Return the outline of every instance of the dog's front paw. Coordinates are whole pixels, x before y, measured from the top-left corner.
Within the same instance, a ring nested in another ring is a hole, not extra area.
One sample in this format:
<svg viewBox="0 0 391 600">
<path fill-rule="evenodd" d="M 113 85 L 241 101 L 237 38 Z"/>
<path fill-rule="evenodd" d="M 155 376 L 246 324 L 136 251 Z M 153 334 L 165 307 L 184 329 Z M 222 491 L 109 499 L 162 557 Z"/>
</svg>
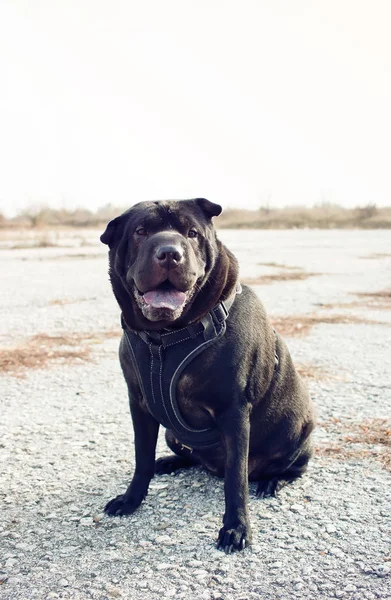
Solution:
<svg viewBox="0 0 391 600">
<path fill-rule="evenodd" d="M 131 498 L 127 498 L 125 494 L 116 497 L 108 502 L 103 511 L 109 516 L 123 516 L 132 514 L 138 507 L 141 503 L 142 499 L 138 502 Z"/>
<path fill-rule="evenodd" d="M 217 543 L 217 548 L 224 550 L 227 555 L 235 551 L 241 551 L 247 546 L 251 544 L 251 530 L 249 525 L 245 523 L 241 523 L 236 527 L 223 526 L 219 533 Z"/>
</svg>

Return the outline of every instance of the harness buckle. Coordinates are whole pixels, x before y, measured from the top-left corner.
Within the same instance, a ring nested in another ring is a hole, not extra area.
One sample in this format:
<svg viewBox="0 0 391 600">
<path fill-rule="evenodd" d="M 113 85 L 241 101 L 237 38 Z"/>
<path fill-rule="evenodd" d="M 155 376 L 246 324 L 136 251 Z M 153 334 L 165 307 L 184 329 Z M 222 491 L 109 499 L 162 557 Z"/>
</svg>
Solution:
<svg viewBox="0 0 391 600">
<path fill-rule="evenodd" d="M 190 455 L 193 451 L 193 448 L 181 443 L 181 450 L 187 449 L 188 451 L 189 449 Z"/>
</svg>

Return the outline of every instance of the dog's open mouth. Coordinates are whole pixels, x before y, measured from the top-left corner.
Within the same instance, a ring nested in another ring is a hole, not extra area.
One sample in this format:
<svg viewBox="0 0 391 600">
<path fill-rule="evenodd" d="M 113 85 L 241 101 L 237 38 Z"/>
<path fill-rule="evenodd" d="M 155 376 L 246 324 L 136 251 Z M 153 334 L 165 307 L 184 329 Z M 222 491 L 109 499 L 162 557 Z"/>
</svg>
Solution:
<svg viewBox="0 0 391 600">
<path fill-rule="evenodd" d="M 161 309 L 168 309 L 174 311 L 183 308 L 188 298 L 188 292 L 183 292 L 178 290 L 167 280 L 156 288 L 142 294 L 138 292 L 142 300 L 143 304 L 147 305 L 152 308 Z"/>
</svg>

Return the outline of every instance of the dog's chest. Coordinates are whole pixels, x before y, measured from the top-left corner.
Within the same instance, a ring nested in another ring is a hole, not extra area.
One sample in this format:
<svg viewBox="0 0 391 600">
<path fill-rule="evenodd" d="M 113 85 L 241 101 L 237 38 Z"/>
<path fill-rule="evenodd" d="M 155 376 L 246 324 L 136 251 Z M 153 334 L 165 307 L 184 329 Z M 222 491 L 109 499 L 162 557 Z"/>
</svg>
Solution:
<svg viewBox="0 0 391 600">
<path fill-rule="evenodd" d="M 183 417 L 189 425 L 195 428 L 213 427 L 213 414 L 214 412 L 211 400 L 208 393 L 208 385 L 202 381 L 199 375 L 197 376 L 190 373 L 185 373 L 178 379 L 176 395 L 178 407 Z"/>
</svg>

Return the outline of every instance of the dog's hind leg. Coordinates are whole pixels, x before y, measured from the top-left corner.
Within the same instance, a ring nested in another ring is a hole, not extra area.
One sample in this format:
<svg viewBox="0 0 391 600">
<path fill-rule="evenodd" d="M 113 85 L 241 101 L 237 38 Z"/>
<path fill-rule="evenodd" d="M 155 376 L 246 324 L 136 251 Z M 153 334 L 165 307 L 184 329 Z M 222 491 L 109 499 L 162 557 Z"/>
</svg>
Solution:
<svg viewBox="0 0 391 600">
<path fill-rule="evenodd" d="M 301 448 L 298 455 L 289 466 L 284 469 L 283 465 L 276 463 L 268 465 L 270 466 L 261 475 L 258 480 L 258 484 L 256 492 L 257 498 L 274 497 L 284 486 L 298 478 L 306 471 L 308 462 L 312 454 L 312 449 L 310 444 L 306 444 L 304 448 Z"/>
<path fill-rule="evenodd" d="M 155 463 L 155 474 L 170 474 L 178 470 L 192 467 L 200 463 L 192 454 L 192 449 L 185 446 L 175 438 L 170 430 L 166 430 L 166 442 L 169 447 L 175 454 L 160 458 Z"/>
</svg>

